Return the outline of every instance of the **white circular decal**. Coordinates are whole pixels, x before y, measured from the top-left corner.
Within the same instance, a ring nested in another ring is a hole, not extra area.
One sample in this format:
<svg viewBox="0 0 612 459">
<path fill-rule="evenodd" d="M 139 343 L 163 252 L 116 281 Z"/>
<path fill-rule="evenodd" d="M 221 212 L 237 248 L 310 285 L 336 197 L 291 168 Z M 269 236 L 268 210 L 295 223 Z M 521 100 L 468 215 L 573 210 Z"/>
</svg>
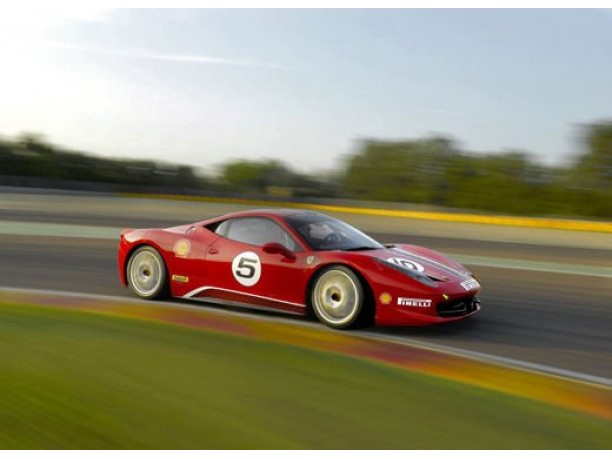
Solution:
<svg viewBox="0 0 612 459">
<path fill-rule="evenodd" d="M 396 257 L 391 257 L 386 260 L 387 262 L 395 264 L 404 268 L 414 270 L 420 272 L 424 272 L 424 267 L 420 264 L 409 260 L 404 258 Z"/>
<path fill-rule="evenodd" d="M 261 263 L 257 254 L 250 251 L 249 251 L 238 254 L 232 261 L 232 272 L 235 279 L 241 284 L 245 286 L 253 286 L 258 282 L 261 276 Z"/>
</svg>

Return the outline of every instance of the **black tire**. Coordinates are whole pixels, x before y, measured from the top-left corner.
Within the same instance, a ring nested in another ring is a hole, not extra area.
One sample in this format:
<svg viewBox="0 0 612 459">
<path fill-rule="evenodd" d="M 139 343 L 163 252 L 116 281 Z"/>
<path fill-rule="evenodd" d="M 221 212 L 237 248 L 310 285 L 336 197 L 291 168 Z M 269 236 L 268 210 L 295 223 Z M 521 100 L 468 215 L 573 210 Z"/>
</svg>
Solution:
<svg viewBox="0 0 612 459">
<path fill-rule="evenodd" d="M 354 327 L 359 324 L 364 308 L 366 297 L 364 286 L 358 276 L 350 269 L 341 265 L 333 265 L 319 272 L 313 282 L 310 292 L 310 303 L 313 311 L 320 322 L 332 328 L 341 329 L 346 329 Z"/>
<path fill-rule="evenodd" d="M 133 293 L 141 298 L 149 300 L 167 298 L 169 291 L 167 270 L 163 259 L 161 255 L 157 250 L 150 246 L 142 246 L 133 252 L 130 257 L 127 265 L 126 276 L 128 284 Z"/>
</svg>

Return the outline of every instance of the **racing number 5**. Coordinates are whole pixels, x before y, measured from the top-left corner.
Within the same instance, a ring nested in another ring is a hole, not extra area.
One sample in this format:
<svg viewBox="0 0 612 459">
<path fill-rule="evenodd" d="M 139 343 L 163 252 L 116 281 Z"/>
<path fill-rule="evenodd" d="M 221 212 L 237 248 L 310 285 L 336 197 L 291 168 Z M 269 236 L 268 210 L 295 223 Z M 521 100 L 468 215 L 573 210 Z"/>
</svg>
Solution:
<svg viewBox="0 0 612 459">
<path fill-rule="evenodd" d="M 256 272 L 256 267 L 260 260 L 251 258 L 244 257 L 240 257 L 237 267 L 234 274 L 243 278 L 250 279 L 254 277 Z"/>
<path fill-rule="evenodd" d="M 258 283 L 262 273 L 262 266 L 259 257 L 255 252 L 247 251 L 248 252 L 243 252 L 235 256 L 232 262 L 232 274 L 235 280 L 242 285 L 248 287 L 253 286 Z"/>
</svg>

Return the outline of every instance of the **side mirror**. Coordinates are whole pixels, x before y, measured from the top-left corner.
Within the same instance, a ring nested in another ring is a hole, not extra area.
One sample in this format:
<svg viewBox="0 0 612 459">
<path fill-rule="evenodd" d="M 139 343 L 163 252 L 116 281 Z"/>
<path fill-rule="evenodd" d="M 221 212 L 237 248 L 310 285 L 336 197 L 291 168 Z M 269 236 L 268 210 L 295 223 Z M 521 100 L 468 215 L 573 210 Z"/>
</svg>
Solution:
<svg viewBox="0 0 612 459">
<path fill-rule="evenodd" d="M 286 258 L 293 260 L 296 260 L 296 255 L 290 250 L 283 245 L 279 243 L 275 242 L 270 242 L 265 244 L 264 244 L 262 248 L 265 253 L 274 254 L 278 254 L 282 255 Z"/>
</svg>

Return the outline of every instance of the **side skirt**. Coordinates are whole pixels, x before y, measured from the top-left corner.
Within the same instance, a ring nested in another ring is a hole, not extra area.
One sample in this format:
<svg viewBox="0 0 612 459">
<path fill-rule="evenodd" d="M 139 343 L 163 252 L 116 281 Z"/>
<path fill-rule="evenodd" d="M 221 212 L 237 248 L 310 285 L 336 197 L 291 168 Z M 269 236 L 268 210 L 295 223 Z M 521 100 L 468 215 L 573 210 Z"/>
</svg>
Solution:
<svg viewBox="0 0 612 459">
<path fill-rule="evenodd" d="M 182 296 L 183 299 L 190 299 L 231 306 L 236 306 L 278 312 L 283 312 L 298 315 L 306 315 L 307 309 L 305 305 L 275 299 L 267 297 L 240 292 L 232 290 L 209 286 L 205 286 L 196 289 Z"/>
</svg>

